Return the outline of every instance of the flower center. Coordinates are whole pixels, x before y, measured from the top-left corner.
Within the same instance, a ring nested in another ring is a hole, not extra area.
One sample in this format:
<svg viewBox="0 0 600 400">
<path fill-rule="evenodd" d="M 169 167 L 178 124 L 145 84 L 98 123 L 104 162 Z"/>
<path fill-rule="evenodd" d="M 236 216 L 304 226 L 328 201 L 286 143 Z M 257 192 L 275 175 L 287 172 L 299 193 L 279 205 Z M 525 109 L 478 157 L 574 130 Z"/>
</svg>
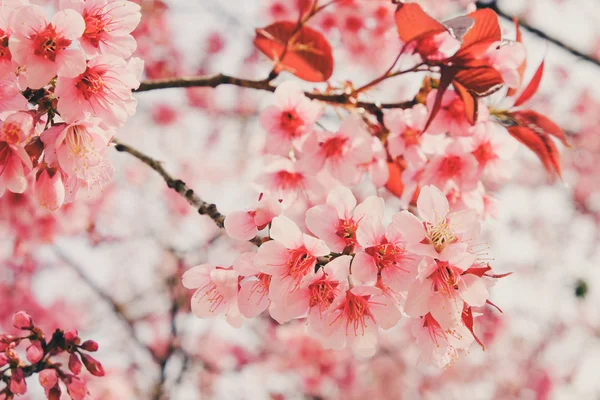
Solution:
<svg viewBox="0 0 600 400">
<path fill-rule="evenodd" d="M 339 291 L 338 287 L 340 282 L 328 280 L 326 276 L 324 276 L 317 281 L 309 285 L 310 299 L 309 303 L 311 308 L 312 307 L 318 306 L 321 314 L 332 304 Z"/>
<path fill-rule="evenodd" d="M 480 164 L 485 165 L 487 162 L 496 158 L 496 155 L 494 154 L 493 147 L 489 141 L 479 145 L 472 153 Z"/>
<path fill-rule="evenodd" d="M 339 220 L 339 223 L 336 232 L 335 232 L 337 236 L 345 240 L 346 244 L 346 248 L 348 248 L 351 252 L 356 244 L 356 230 L 358 229 L 358 225 L 355 221 L 351 219 L 345 220 Z"/>
<path fill-rule="evenodd" d="M 437 224 L 426 223 L 426 233 L 427 237 L 437 251 L 440 252 L 444 249 L 446 245 L 454 242 L 457 238 L 449 225 L 447 220 L 442 221 Z"/>
<path fill-rule="evenodd" d="M 308 253 L 307 249 L 303 246 L 301 247 L 290 251 L 285 276 L 291 277 L 294 282 L 294 290 L 298 288 L 302 280 L 314 266 L 316 261 L 315 257 Z"/>
<path fill-rule="evenodd" d="M 403 133 L 402 135 L 406 144 L 406 146 L 411 146 L 418 145 L 420 141 L 419 139 L 420 139 L 421 132 L 411 128 L 407 128 Z"/>
<path fill-rule="evenodd" d="M 259 303 L 266 296 L 268 295 L 268 290 L 270 283 L 271 279 L 271 275 L 266 274 L 262 273 L 256 274 L 257 281 L 253 285 L 251 289 L 251 293 L 258 292 L 260 295 Z"/>
<path fill-rule="evenodd" d="M 446 334 L 441 328 L 439 324 L 433 317 L 429 312 L 423 318 L 423 327 L 427 329 L 433 343 L 438 344 L 438 339 L 442 339 L 446 340 Z"/>
<path fill-rule="evenodd" d="M 304 178 L 303 174 L 297 173 L 293 173 L 286 171 L 277 171 L 276 176 L 279 188 L 285 190 L 294 189 L 301 185 Z"/>
<path fill-rule="evenodd" d="M 337 310 L 339 314 L 333 322 L 332 320 L 332 324 L 336 322 L 339 318 L 344 317 L 346 320 L 346 335 L 350 327 L 353 329 L 355 336 L 359 334 L 364 334 L 369 318 L 375 325 L 376 322 L 374 317 L 369 308 L 369 300 L 370 296 L 359 296 L 354 294 L 350 291 L 346 291 L 346 300 L 339 306 Z"/>
<path fill-rule="evenodd" d="M 321 149 L 324 154 L 326 158 L 338 158 L 342 156 L 345 152 L 345 145 L 349 139 L 345 137 L 336 136 L 326 140 L 325 142 L 320 143 Z"/>
<path fill-rule="evenodd" d="M 12 59 L 11 54 L 9 48 L 9 38 L 8 33 L 0 29 L 0 60 L 8 60 L 8 61 Z"/>
<path fill-rule="evenodd" d="M 224 300 L 224 296 L 218 291 L 217 287 L 213 281 L 209 281 L 193 295 L 195 297 L 199 296 L 198 301 L 206 297 L 210 305 L 209 311 L 213 312 L 222 304 Z"/>
<path fill-rule="evenodd" d="M 461 99 L 457 98 L 457 99 L 453 100 L 451 104 L 448 107 L 448 111 L 453 118 L 454 119 L 459 119 L 463 117 L 464 117 L 465 109 L 464 103 Z"/>
<path fill-rule="evenodd" d="M 447 297 L 454 297 L 456 293 L 456 286 L 460 280 L 461 270 L 445 261 L 436 261 L 438 265 L 437 269 L 427 278 L 432 280 L 435 290 Z"/>
<path fill-rule="evenodd" d="M 33 42 L 34 52 L 35 55 L 46 58 L 50 61 L 55 62 L 57 54 L 71 45 L 71 40 L 66 39 L 61 35 L 58 34 L 52 24 L 48 24 L 43 31 L 34 33 L 31 37 Z"/>
<path fill-rule="evenodd" d="M 397 246 L 391 243 L 384 243 L 365 249 L 365 252 L 373 257 L 380 273 L 383 269 L 397 267 L 397 264 L 401 262 L 405 259 L 405 249 Z"/>
<path fill-rule="evenodd" d="M 458 156 L 451 155 L 444 158 L 441 163 L 439 167 L 439 172 L 443 177 L 448 178 L 454 177 L 460 175 L 462 171 L 462 167 L 463 167 L 461 158 Z"/>
<path fill-rule="evenodd" d="M 84 18 L 86 27 L 83 36 L 85 36 L 94 47 L 99 47 L 99 43 L 101 42 L 101 34 L 105 32 L 105 29 L 108 23 L 105 18 L 106 15 L 102 13 L 101 9 L 94 8 L 85 12 L 83 16 Z"/>
<path fill-rule="evenodd" d="M 96 95 L 104 90 L 105 84 L 103 77 L 104 74 L 96 71 L 88 67 L 76 85 L 77 88 L 87 101 L 93 96 Z"/>
<path fill-rule="evenodd" d="M 2 139 L 9 144 L 16 144 L 20 142 L 21 133 L 22 133 L 21 129 L 17 125 L 10 123 L 5 123 L 2 128 L 1 135 Z"/>
<path fill-rule="evenodd" d="M 290 137 L 294 138 L 301 135 L 301 128 L 304 123 L 302 119 L 297 115 L 296 111 L 292 109 L 282 112 L 280 119 L 280 128 L 288 133 Z"/>
</svg>

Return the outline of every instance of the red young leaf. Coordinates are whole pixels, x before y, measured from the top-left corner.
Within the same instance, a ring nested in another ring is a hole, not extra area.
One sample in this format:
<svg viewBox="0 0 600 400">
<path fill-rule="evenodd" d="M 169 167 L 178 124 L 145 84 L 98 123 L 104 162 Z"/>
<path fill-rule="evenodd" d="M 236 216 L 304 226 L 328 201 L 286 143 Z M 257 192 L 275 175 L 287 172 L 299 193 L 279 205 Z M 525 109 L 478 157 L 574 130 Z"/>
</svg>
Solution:
<svg viewBox="0 0 600 400">
<path fill-rule="evenodd" d="M 430 16 L 417 4 L 413 3 L 405 4 L 401 3 L 398 7 L 395 13 L 395 20 L 400 39 L 406 43 L 428 32 L 441 32 L 445 30 L 445 27 L 439 22 Z"/>
<path fill-rule="evenodd" d="M 403 192 L 404 188 L 402 178 L 402 168 L 395 162 L 388 162 L 389 177 L 387 182 L 385 186 L 391 193 L 400 198 Z"/>
<path fill-rule="evenodd" d="M 465 115 L 470 124 L 474 125 L 477 119 L 478 113 L 478 101 L 472 92 L 468 90 L 455 79 L 453 82 L 454 87 L 456 91 L 459 95 L 463 102 L 465 110 Z"/>
<path fill-rule="evenodd" d="M 480 277 L 484 276 L 486 273 L 492 269 L 488 264 L 486 267 L 471 267 L 464 272 L 464 274 L 472 274 L 477 276 Z"/>
<path fill-rule="evenodd" d="M 501 75 L 497 70 L 490 66 L 483 66 L 479 67 L 460 70 L 455 76 L 454 80 L 457 81 L 467 89 L 480 97 L 486 96 L 494 92 L 500 88 L 504 82 Z"/>
<path fill-rule="evenodd" d="M 532 97 L 537 91 L 543 75 L 544 61 L 542 61 L 533 77 L 526 88 L 515 102 L 514 107 L 516 107 L 524 103 Z"/>
<path fill-rule="evenodd" d="M 440 80 L 438 86 L 435 100 L 429 116 L 427 121 L 422 131 L 425 132 L 439 111 L 441 107 L 443 96 L 445 92 L 454 78 L 456 74 L 457 70 L 453 68 L 444 68 L 441 72 Z"/>
<path fill-rule="evenodd" d="M 512 115 L 520 125 L 528 127 L 531 129 L 541 131 L 553 136 L 561 141 L 566 147 L 570 147 L 563 130 L 555 123 L 545 116 L 532 110 L 523 110 L 521 111 L 513 112 Z"/>
<path fill-rule="evenodd" d="M 559 155 L 555 145 L 548 134 L 544 132 L 537 132 L 527 127 L 519 126 L 513 126 L 507 128 L 510 134 L 534 152 L 540 159 L 546 170 L 550 173 L 555 172 L 560 178 L 561 174 Z"/>
<path fill-rule="evenodd" d="M 474 25 L 463 38 L 463 44 L 455 57 L 460 58 L 476 58 L 488 49 L 491 44 L 501 40 L 501 32 L 499 24 L 498 17 L 495 12 L 489 9 L 481 9 L 467 15 L 475 20 Z"/>
<path fill-rule="evenodd" d="M 521 43 L 522 43 L 522 36 L 517 18 L 513 18 L 514 24 L 515 24 L 516 36 L 516 42 Z M 521 64 L 517 69 L 519 73 L 521 84 L 522 86 L 522 82 L 524 74 L 526 67 L 526 58 L 524 58 L 522 63 Z M 507 96 L 513 96 L 518 90 L 518 88 L 509 88 L 507 92 Z"/>
<path fill-rule="evenodd" d="M 477 336 L 474 331 L 474 324 L 472 312 L 471 307 L 467 307 L 465 304 L 465 308 L 463 311 L 462 316 L 462 320 L 465 326 L 471 333 L 475 339 L 477 343 L 481 346 L 484 351 L 485 347 L 483 343 Z"/>
<path fill-rule="evenodd" d="M 320 82 L 328 80 L 332 76 L 334 62 L 331 47 L 325 37 L 319 32 L 304 25 L 298 30 L 297 22 L 280 21 L 263 28 L 257 29 L 254 45 L 267 56 L 278 63 L 278 70 L 287 70 L 303 80 L 314 82 Z"/>
<path fill-rule="evenodd" d="M 486 304 L 488 304 L 492 306 L 497 309 L 500 313 L 503 313 L 503 311 L 496 305 L 490 301 L 488 300 L 486 300 Z"/>
</svg>

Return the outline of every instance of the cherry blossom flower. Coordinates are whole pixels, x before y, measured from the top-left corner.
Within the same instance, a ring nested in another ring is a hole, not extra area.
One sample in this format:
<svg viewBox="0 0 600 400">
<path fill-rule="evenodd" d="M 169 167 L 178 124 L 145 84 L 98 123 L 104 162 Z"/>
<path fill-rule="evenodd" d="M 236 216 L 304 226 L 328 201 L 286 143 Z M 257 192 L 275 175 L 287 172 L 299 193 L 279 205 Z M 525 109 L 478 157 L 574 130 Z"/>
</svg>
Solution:
<svg viewBox="0 0 600 400">
<path fill-rule="evenodd" d="M 105 154 L 112 135 L 99 127 L 97 120 L 75 122 L 70 124 L 57 124 L 42 133 L 41 139 L 45 146 L 45 161 L 52 166 L 60 166 L 61 170 L 69 177 L 74 177 L 88 184 L 103 184 L 111 178 L 112 168 Z"/>
<path fill-rule="evenodd" d="M 299 148 L 303 140 L 311 130 L 314 123 L 318 120 L 321 115 L 322 111 L 321 105 L 307 98 L 298 84 L 293 82 L 284 82 L 275 90 L 276 104 L 268 107 L 261 113 L 260 120 L 263 127 L 268 133 L 266 144 L 266 151 L 273 154 L 286 155 L 292 145 Z"/>
<path fill-rule="evenodd" d="M 103 125 L 110 127 L 119 127 L 123 125 L 128 117 L 135 113 L 137 103 L 131 92 L 135 88 L 139 87 L 139 78 L 143 64 L 138 58 L 132 58 L 128 62 L 118 57 L 107 55 L 101 55 L 87 62 L 87 66 L 77 75 L 65 77 L 59 76 L 56 85 L 55 93 L 59 99 L 58 104 L 58 110 L 64 120 L 69 123 L 84 119 L 88 113 L 101 120 Z"/>
<path fill-rule="evenodd" d="M 315 267 L 318 257 L 324 256 L 330 253 L 329 249 L 323 241 L 302 233 L 296 224 L 288 218 L 283 216 L 279 216 L 274 218 L 271 224 L 270 235 L 273 240 L 265 243 L 259 248 L 255 258 L 255 263 L 262 272 L 271 275 L 269 295 L 272 302 L 282 302 L 293 291 L 306 287 L 315 273 Z"/>
<path fill-rule="evenodd" d="M 300 162 L 307 166 L 307 171 L 315 173 L 324 168 L 336 179 L 347 185 L 355 185 L 360 182 L 363 172 L 361 166 L 372 160 L 372 138 L 364 128 L 364 124 L 358 115 L 350 114 L 342 123 L 337 133 L 332 135 L 323 131 L 317 131 L 307 139 L 302 147 L 302 157 Z"/>
<path fill-rule="evenodd" d="M 315 206 L 310 209 L 306 212 L 306 224 L 309 230 L 319 238 L 323 240 L 330 249 L 334 252 L 341 253 L 345 251 L 353 252 L 357 244 L 356 232 L 360 222 L 364 216 L 383 217 L 384 209 L 384 202 L 382 198 L 374 196 L 370 196 L 357 206 L 356 198 L 348 188 L 340 186 L 333 189 L 327 197 L 326 204 Z"/>
<path fill-rule="evenodd" d="M 347 345 L 351 347 L 356 355 L 363 357 L 370 357 L 376 353 L 379 327 L 385 330 L 395 327 L 402 315 L 396 304 L 378 288 L 370 286 L 355 286 L 336 298 L 322 318 L 315 318 L 311 319 L 311 325 L 319 339 L 323 344 L 325 348 L 340 349 Z"/>
<path fill-rule="evenodd" d="M 208 264 L 203 264 L 192 268 L 185 272 L 182 279 L 183 286 L 189 289 L 196 289 L 191 301 L 192 312 L 197 316 L 202 318 L 211 317 L 221 314 L 225 314 L 228 323 L 235 327 L 240 327 L 243 322 L 243 317 L 240 312 L 237 302 L 238 286 L 238 273 L 229 267 L 228 269 Z"/>
<path fill-rule="evenodd" d="M 135 50 L 137 46 L 135 39 L 131 36 L 131 32 L 135 29 L 141 19 L 140 6 L 132 1 L 116 0 L 60 0 L 60 9 L 72 9 L 81 14 L 85 22 L 85 29 L 80 41 L 82 48 L 89 57 L 101 54 L 111 54 L 127 59 Z"/>
<path fill-rule="evenodd" d="M 407 211 L 403 211 L 395 215 L 394 218 L 402 218 L 406 233 L 405 237 L 408 242 L 407 248 L 417 254 L 429 256 L 433 258 L 445 261 L 457 253 L 452 248 L 458 246 L 462 248 L 467 243 L 473 243 L 479 234 L 480 227 L 475 210 L 466 210 L 450 213 L 449 203 L 445 195 L 435 186 L 424 186 L 420 191 L 417 202 L 418 211 L 423 223 L 413 214 Z"/>
<path fill-rule="evenodd" d="M 472 127 L 465 115 L 465 106 L 458 94 L 454 91 L 446 91 L 442 99 L 441 108 L 431 123 L 427 130 L 428 133 L 437 134 L 447 133 L 453 136 L 470 136 L 472 133 Z M 437 90 L 432 90 L 428 95 L 426 100 L 428 109 L 432 109 L 437 94 Z M 487 108 L 480 102 L 478 122 L 485 121 L 488 117 Z"/>
<path fill-rule="evenodd" d="M 406 250 L 406 237 L 411 235 L 410 229 L 413 229 L 410 218 L 407 225 L 402 215 L 397 215 L 389 225 L 385 227 L 381 217 L 366 217 L 360 222 L 357 232 L 357 240 L 363 249 L 355 254 L 351 272 L 353 279 L 365 284 L 373 284 L 377 281 L 377 277 L 381 276 L 382 281 L 385 285 L 398 292 L 406 290 L 416 273 L 416 267 L 421 258 Z"/>
<path fill-rule="evenodd" d="M 458 141 L 448 142 L 442 154 L 438 154 L 431 159 L 425 168 L 420 180 L 422 184 L 436 186 L 445 192 L 452 190 L 468 191 L 476 188 L 479 174 L 478 162 L 474 155 L 470 153 L 464 143 Z"/>
<path fill-rule="evenodd" d="M 248 211 L 236 211 L 228 214 L 224 222 L 224 227 L 228 235 L 233 238 L 239 240 L 249 240 L 256 236 L 259 230 L 264 229 L 271 221 L 274 217 L 280 214 L 282 209 L 281 202 L 277 199 L 272 197 L 268 194 L 261 193 L 256 208 Z"/>
<path fill-rule="evenodd" d="M 397 157 L 404 154 L 407 150 L 418 148 L 423 130 L 428 117 L 428 112 L 426 106 L 419 104 L 412 108 L 404 110 L 400 109 L 389 111 L 384 116 L 384 120 L 386 127 L 390 130 L 390 134 L 387 139 L 389 151 L 392 157 Z"/>
<path fill-rule="evenodd" d="M 80 38 L 85 28 L 84 19 L 75 11 L 70 9 L 62 10 L 56 13 L 50 23 L 46 18 L 44 8 L 34 5 L 27 5 L 16 11 L 13 19 L 20 22 L 14 26 L 14 30 L 9 41 L 9 48 L 13 58 L 19 65 L 27 68 L 23 85 L 35 89 L 45 86 L 55 76 L 72 78 L 82 73 L 85 69 L 85 57 L 82 50 L 72 47 L 72 43 Z"/>
</svg>

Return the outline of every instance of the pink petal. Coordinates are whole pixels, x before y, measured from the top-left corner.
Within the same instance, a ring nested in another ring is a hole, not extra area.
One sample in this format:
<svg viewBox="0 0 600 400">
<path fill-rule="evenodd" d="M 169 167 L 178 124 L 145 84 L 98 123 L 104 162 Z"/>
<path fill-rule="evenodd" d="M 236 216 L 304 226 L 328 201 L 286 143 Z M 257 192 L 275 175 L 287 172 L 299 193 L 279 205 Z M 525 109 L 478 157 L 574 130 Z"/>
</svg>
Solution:
<svg viewBox="0 0 600 400">
<path fill-rule="evenodd" d="M 238 306 L 242 315 L 248 318 L 252 318 L 257 316 L 263 312 L 269 306 L 270 302 L 267 290 L 266 288 L 259 288 L 259 284 L 257 278 L 245 280 L 242 284 L 238 296 Z"/>
<path fill-rule="evenodd" d="M 370 216 L 382 218 L 384 217 L 385 204 L 384 200 L 380 197 L 374 196 L 369 196 L 355 208 L 353 215 L 353 219 L 356 221 L 360 221 L 364 217 L 368 215 Z"/>
<path fill-rule="evenodd" d="M 371 216 L 367 216 L 359 222 L 359 226 L 356 233 L 358 243 L 362 246 L 366 248 L 371 247 L 380 243 L 384 240 L 385 236 L 385 228 L 382 220 L 383 219 Z"/>
<path fill-rule="evenodd" d="M 289 250 L 279 242 L 275 241 L 268 241 L 259 248 L 254 259 L 255 266 L 261 271 L 271 275 L 275 273 L 288 262 L 289 256 Z"/>
<path fill-rule="evenodd" d="M 482 279 L 475 275 L 467 274 L 461 276 L 462 283 L 459 288 L 459 291 L 464 301 L 471 306 L 479 307 L 484 305 L 489 297 L 489 293 L 487 288 L 485 284 Z"/>
<path fill-rule="evenodd" d="M 273 219 L 270 231 L 271 238 L 282 244 L 289 249 L 295 249 L 300 247 L 304 244 L 302 232 L 294 222 L 285 216 L 278 216 Z"/>
<path fill-rule="evenodd" d="M 254 260 L 256 253 L 252 252 L 247 252 L 241 254 L 236 260 L 233 264 L 233 269 L 239 274 L 243 276 L 249 276 L 254 275 L 260 272 L 260 270 L 256 268 Z"/>
<path fill-rule="evenodd" d="M 258 232 L 253 216 L 249 212 L 241 211 L 235 211 L 227 215 L 224 222 L 224 227 L 228 235 L 233 239 L 246 241 L 252 239 Z"/>
<path fill-rule="evenodd" d="M 351 190 L 346 187 L 342 186 L 338 186 L 329 193 L 327 197 L 327 205 L 335 209 L 340 220 L 341 219 L 348 219 L 352 217 L 352 212 L 356 205 L 356 199 L 353 194 Z"/>
<path fill-rule="evenodd" d="M 215 266 L 208 264 L 203 264 L 194 267 L 188 270 L 183 274 L 182 279 L 182 283 L 185 288 L 192 289 L 198 288 L 204 286 L 210 278 L 210 272 Z"/>
<path fill-rule="evenodd" d="M 70 9 L 66 9 L 57 12 L 52 19 L 52 24 L 55 26 L 57 33 L 62 34 L 66 39 L 75 40 L 81 37 L 85 29 L 85 23 L 82 16 L 74 10 Z"/>
<path fill-rule="evenodd" d="M 352 279 L 356 281 L 356 283 L 367 284 L 372 284 L 376 283 L 378 270 L 375 261 L 371 256 L 364 252 L 358 252 L 355 256 L 352 262 L 351 271 L 351 275 Z"/>
<path fill-rule="evenodd" d="M 324 270 L 328 274 L 329 279 L 343 283 L 346 282 L 347 278 L 349 274 L 350 266 L 352 260 L 352 256 L 344 255 L 334 259 L 325 265 Z"/>
<path fill-rule="evenodd" d="M 303 234 L 304 244 L 309 253 L 315 257 L 319 257 L 324 256 L 330 254 L 330 251 L 326 244 L 322 241 L 309 235 Z"/>
<path fill-rule="evenodd" d="M 83 73 L 86 69 L 86 62 L 84 53 L 78 49 L 64 49 L 57 57 L 57 62 L 59 65 L 57 72 L 58 76 L 70 78 L 74 78 Z"/>
<path fill-rule="evenodd" d="M 439 292 L 435 292 L 431 297 L 429 301 L 429 308 L 432 315 L 440 325 L 441 328 L 445 330 L 454 328 L 461 323 L 461 318 L 463 307 L 463 301 L 460 297 L 448 298 Z"/>
<path fill-rule="evenodd" d="M 385 295 L 378 296 L 375 296 L 370 299 L 370 310 L 373 314 L 377 322 L 378 326 L 385 330 L 387 330 L 397 325 L 402 315 L 395 301 L 391 298 Z"/>
<path fill-rule="evenodd" d="M 409 289 L 404 307 L 404 312 L 411 317 L 420 317 L 427 314 L 429 311 L 429 300 L 431 293 L 431 283 L 426 280 L 422 282 L 420 280 L 416 280 Z"/>
<path fill-rule="evenodd" d="M 417 202 L 417 206 L 421 217 L 427 221 L 436 224 L 443 220 L 449 212 L 449 206 L 448 201 L 444 194 L 435 186 L 424 186 L 421 190 Z"/>
<path fill-rule="evenodd" d="M 396 226 L 398 231 L 402 232 L 402 236 L 407 243 L 420 243 L 425 237 L 425 229 L 422 222 L 413 214 L 406 210 L 400 212 L 395 214 L 392 218 L 392 224 Z"/>
</svg>

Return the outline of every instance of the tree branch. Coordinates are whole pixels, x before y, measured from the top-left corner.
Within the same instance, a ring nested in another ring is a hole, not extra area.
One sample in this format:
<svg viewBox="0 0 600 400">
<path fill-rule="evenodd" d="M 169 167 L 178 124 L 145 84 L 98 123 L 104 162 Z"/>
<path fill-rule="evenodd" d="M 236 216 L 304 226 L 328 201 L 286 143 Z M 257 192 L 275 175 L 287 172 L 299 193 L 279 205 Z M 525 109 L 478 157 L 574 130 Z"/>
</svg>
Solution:
<svg viewBox="0 0 600 400">
<path fill-rule="evenodd" d="M 218 74 L 210 76 L 205 76 L 183 77 L 160 79 L 143 81 L 135 92 L 141 92 L 159 89 L 172 88 L 203 87 L 215 88 L 221 85 L 232 85 L 241 87 L 273 92 L 275 91 L 276 86 L 271 85 L 268 79 L 259 81 L 237 78 L 222 74 Z M 356 99 L 355 94 L 348 94 L 344 93 L 332 94 L 305 92 L 305 95 L 309 98 L 331 104 L 356 108 L 362 108 L 370 112 L 374 113 L 381 109 L 404 108 L 410 108 L 415 104 L 411 101 L 396 103 L 376 103 L 360 101 Z"/>
<path fill-rule="evenodd" d="M 553 44 L 578 57 L 594 64 L 600 67 L 600 60 L 582 52 L 572 47 L 536 28 L 526 23 L 519 20 L 519 25 L 526 30 L 535 35 Z M 489 2 L 481 1 L 476 1 L 476 7 L 479 9 L 488 8 L 492 10 L 501 17 L 509 20 L 513 20 L 513 17 L 504 12 L 499 8 L 496 0 Z"/>
<path fill-rule="evenodd" d="M 218 210 L 215 204 L 209 203 L 204 201 L 197 196 L 194 191 L 187 186 L 182 180 L 172 177 L 164 168 L 161 162 L 152 158 L 132 147 L 126 144 L 121 142 L 117 139 L 112 139 L 115 144 L 115 149 L 120 152 L 126 152 L 143 162 L 157 172 L 164 180 L 169 188 L 175 191 L 179 194 L 202 215 L 206 215 L 211 218 L 216 225 L 220 228 L 224 228 L 225 215 L 221 214 Z M 262 243 L 261 237 L 256 236 L 249 241 L 258 246 Z"/>
</svg>

